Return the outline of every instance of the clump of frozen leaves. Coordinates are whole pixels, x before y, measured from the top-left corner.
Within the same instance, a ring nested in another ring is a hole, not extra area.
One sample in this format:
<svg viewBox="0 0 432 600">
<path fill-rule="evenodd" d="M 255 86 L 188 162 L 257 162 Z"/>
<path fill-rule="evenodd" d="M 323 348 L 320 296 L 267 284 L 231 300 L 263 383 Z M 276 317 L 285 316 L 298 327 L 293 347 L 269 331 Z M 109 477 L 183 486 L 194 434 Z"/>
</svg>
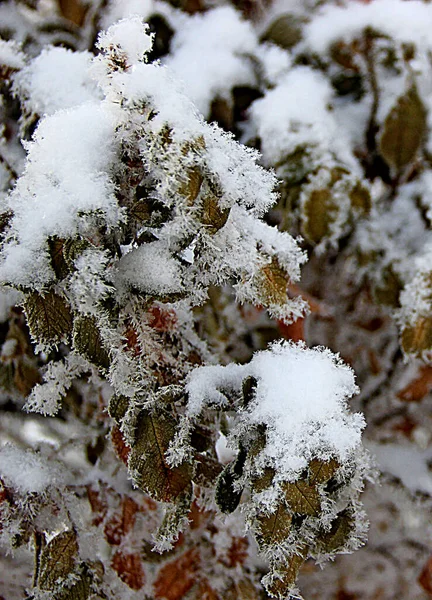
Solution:
<svg viewBox="0 0 432 600">
<path fill-rule="evenodd" d="M 98 38 L 99 55 L 91 61 L 86 53 L 77 56 L 60 49 L 47 50 L 25 66 L 19 65 L 13 81 L 29 120 L 42 109 L 45 113 L 27 147 L 25 170 L 6 200 L 0 270 L 2 282 L 21 293 L 29 331 L 45 366 L 43 383 L 37 383 L 26 401 L 26 410 L 54 416 L 78 380 L 90 377 L 113 420 L 110 440 L 136 486 L 166 508 L 154 541 L 157 551 L 172 550 L 187 525 L 194 499 L 214 509 L 213 499 L 222 512 L 233 512 L 240 503 L 247 523 L 271 569 L 263 581 L 270 594 L 283 599 L 294 586 L 299 567 L 309 555 L 319 560 L 357 548 L 364 538 L 365 518 L 357 501 L 368 462 L 359 442 L 364 420 L 347 411 L 346 400 L 357 392 L 352 371 L 328 351 L 278 343 L 246 365 L 198 366 L 218 362 L 197 332 L 197 313 L 192 309 L 206 302 L 209 287 L 231 285 L 238 301 L 265 307 L 271 316 L 287 324 L 306 311 L 303 299 L 288 296 L 287 287 L 298 279 L 305 256 L 293 236 L 267 225 L 261 218 L 276 200 L 274 175 L 257 165 L 258 153 L 240 145 L 214 125 L 206 124 L 177 86 L 168 68 L 145 61 L 153 41 L 139 17 L 117 22 Z M 35 598 L 49 592 L 57 598 L 88 598 L 91 594 L 91 565 L 80 560 L 76 524 L 47 540 L 40 531 L 36 541 Z M 333 166 L 316 174 L 317 185 L 303 201 L 312 222 L 305 226 L 310 238 L 319 244 L 322 206 L 321 181 L 350 196 L 353 207 L 368 205 L 368 195 L 343 167 Z M 140 551 L 121 547 L 108 564 L 132 590 L 142 589 L 145 579 Z M 59 91 L 47 105 L 41 74 L 70 65 L 76 94 Z M 215 447 L 221 426 L 237 456 L 223 468 Z M 129 520 L 123 528 L 126 539 L 135 524 L 136 505 L 118 500 Z M 98 492 L 88 492 L 93 511 L 104 511 Z M 103 434 L 86 448 L 91 458 L 98 443 L 105 449 Z M 107 542 L 117 545 L 104 529 Z"/>
<path fill-rule="evenodd" d="M 216 483 L 216 503 L 223 512 L 229 513 L 236 509 L 244 492 L 245 500 L 242 507 L 261 551 L 270 561 L 271 571 L 263 580 L 271 596 L 283 597 L 294 586 L 299 568 L 309 555 L 321 560 L 341 551 L 353 550 L 360 545 L 364 537 L 367 522 L 358 501 L 368 460 L 360 440 L 364 423 L 362 415 L 347 412 L 347 399 L 357 392 L 352 370 L 329 351 L 320 348 L 313 350 L 290 343 L 276 343 L 267 351 L 259 353 L 247 365 L 206 366 L 193 370 L 189 377 L 187 388 L 189 396 L 186 414 L 189 419 L 195 419 L 202 413 L 220 406 L 229 416 L 228 443 L 236 453 L 236 458 L 225 467 Z"/>
</svg>

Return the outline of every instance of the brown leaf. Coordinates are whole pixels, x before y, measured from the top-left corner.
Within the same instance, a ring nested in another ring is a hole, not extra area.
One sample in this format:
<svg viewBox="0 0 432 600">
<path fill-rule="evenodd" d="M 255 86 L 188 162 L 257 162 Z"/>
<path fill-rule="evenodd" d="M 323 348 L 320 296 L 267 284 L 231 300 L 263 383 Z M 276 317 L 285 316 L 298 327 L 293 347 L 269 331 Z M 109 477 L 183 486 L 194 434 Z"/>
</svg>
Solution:
<svg viewBox="0 0 432 600">
<path fill-rule="evenodd" d="M 339 469 L 340 465 L 334 458 L 329 461 L 323 461 L 319 459 L 313 459 L 309 464 L 309 472 L 310 470 L 309 482 L 311 485 L 315 485 L 327 482 L 336 472 Z"/>
<path fill-rule="evenodd" d="M 406 354 L 411 354 L 420 357 L 427 351 L 432 349 L 432 317 L 428 316 L 424 316 L 419 318 L 414 325 L 408 325 L 402 330 L 401 341 L 402 348 Z"/>
<path fill-rule="evenodd" d="M 419 95 L 415 84 L 412 84 L 408 91 L 398 99 L 396 105 L 392 108 L 385 121 L 383 131 L 380 142 L 380 151 L 387 164 L 398 173 L 414 159 L 425 137 L 427 130 L 427 111 Z"/>
<path fill-rule="evenodd" d="M 124 464 L 128 464 L 129 455 L 131 450 L 130 446 L 127 445 L 124 439 L 123 435 L 118 427 L 114 425 L 111 430 L 111 440 L 115 451 L 117 455 L 122 461 Z"/>
<path fill-rule="evenodd" d="M 427 561 L 422 570 L 418 579 L 420 585 L 427 593 L 432 595 L 432 557 Z"/>
<path fill-rule="evenodd" d="M 53 291 L 50 291 L 43 295 L 36 292 L 31 293 L 25 298 L 24 307 L 30 332 L 33 339 L 37 343 L 49 345 L 58 344 L 67 340 L 72 330 L 72 314 L 70 308 L 65 299 L 60 296 Z"/>
<path fill-rule="evenodd" d="M 269 41 L 285 49 L 290 49 L 302 40 L 301 20 L 296 16 L 288 13 L 282 15 L 272 22 L 270 26 L 262 38 L 262 41 Z"/>
<path fill-rule="evenodd" d="M 185 463 L 177 467 L 170 467 L 167 462 L 165 456 L 171 441 L 174 437 L 176 429 L 176 424 L 173 418 L 166 414 L 162 415 L 153 415 L 147 412 L 143 411 L 139 417 L 135 435 L 135 441 L 129 457 L 129 467 L 138 486 L 155 499 L 164 502 L 173 501 L 191 485 L 192 473 L 192 466 Z"/>
<path fill-rule="evenodd" d="M 319 189 L 311 192 L 304 204 L 304 210 L 302 216 L 301 233 L 311 242 L 317 244 L 324 238 L 331 234 L 331 228 L 336 216 L 336 207 L 330 189 Z"/>
<path fill-rule="evenodd" d="M 306 551 L 301 555 L 293 555 L 283 565 L 279 565 L 275 574 L 276 575 L 272 582 L 267 584 L 265 587 L 270 594 L 282 600 L 286 598 L 290 590 L 295 586 L 298 573 L 306 558 Z"/>
<path fill-rule="evenodd" d="M 136 515 L 140 508 L 136 502 L 132 498 L 125 496 L 121 501 L 121 503 L 117 510 L 111 515 L 104 528 L 104 533 L 107 540 L 110 545 L 119 545 L 123 539 L 132 529 L 135 523 Z"/>
<path fill-rule="evenodd" d="M 145 576 L 140 555 L 138 552 L 134 553 L 127 553 L 119 549 L 114 555 L 111 562 L 111 566 L 116 572 L 122 581 L 132 589 L 136 591 L 140 590 L 145 584 Z"/>
<path fill-rule="evenodd" d="M 83 25 L 88 8 L 88 3 L 82 3 L 78 0 L 58 0 L 58 2 L 61 12 L 64 17 L 72 22 L 79 27 Z"/>
<path fill-rule="evenodd" d="M 287 295 L 288 277 L 286 271 L 281 268 L 276 258 L 272 258 L 271 262 L 260 270 L 259 293 L 264 303 L 269 304 L 275 304 L 281 306 L 286 305 L 288 296 Z"/>
<path fill-rule="evenodd" d="M 321 507 L 319 494 L 315 486 L 308 483 L 302 480 L 299 480 L 293 483 L 285 483 L 283 486 L 286 500 L 292 511 L 300 514 L 316 516 L 319 514 Z"/>
<path fill-rule="evenodd" d="M 279 544 L 287 538 L 291 529 L 292 516 L 285 504 L 282 501 L 278 506 L 275 512 L 269 515 L 261 515 L 257 517 L 257 522 L 259 530 L 257 534 L 257 540 L 260 547 L 267 547 L 275 544 Z"/>
<path fill-rule="evenodd" d="M 76 350 L 83 356 L 95 365 L 104 369 L 108 369 L 110 364 L 110 358 L 103 341 L 96 320 L 93 316 L 87 316 L 81 315 L 74 318 L 73 337 L 73 343 Z"/>
<path fill-rule="evenodd" d="M 197 548 L 192 548 L 175 560 L 167 564 L 162 567 L 154 584 L 155 599 L 176 600 L 181 600 L 194 584 L 199 566 L 200 558 Z"/>
<path fill-rule="evenodd" d="M 318 544 L 321 550 L 326 553 L 338 550 L 344 546 L 351 531 L 353 524 L 351 514 L 347 511 L 343 511 L 333 522 L 330 531 L 324 533 L 319 536 Z"/>
<path fill-rule="evenodd" d="M 61 533 L 56 536 L 46 545 L 41 554 L 40 559 L 40 565 L 37 583 L 38 587 L 43 590 L 52 590 L 57 580 L 65 579 L 74 569 L 76 560 L 78 555 L 78 544 L 76 535 L 74 531 L 70 530 Z"/>
<path fill-rule="evenodd" d="M 432 366 L 423 365 L 418 370 L 415 377 L 401 390 L 397 394 L 398 398 L 406 402 L 419 402 L 432 390 Z"/>
</svg>

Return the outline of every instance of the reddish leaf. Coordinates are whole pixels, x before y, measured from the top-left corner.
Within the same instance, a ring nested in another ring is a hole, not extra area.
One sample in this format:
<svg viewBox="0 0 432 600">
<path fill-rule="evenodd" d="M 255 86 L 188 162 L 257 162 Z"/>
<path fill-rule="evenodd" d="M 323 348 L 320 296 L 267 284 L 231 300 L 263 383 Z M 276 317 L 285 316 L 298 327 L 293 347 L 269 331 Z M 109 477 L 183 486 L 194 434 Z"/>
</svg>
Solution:
<svg viewBox="0 0 432 600">
<path fill-rule="evenodd" d="M 112 545 L 119 545 L 122 540 L 133 527 L 136 519 L 136 514 L 140 508 L 136 502 L 130 497 L 127 496 L 123 498 L 119 507 L 113 514 L 105 525 L 104 532 L 108 543 Z"/>
<path fill-rule="evenodd" d="M 397 394 L 398 398 L 407 402 L 418 402 L 424 398 L 429 393 L 432 388 L 432 366 L 421 366 L 418 371 L 416 377 L 404 388 Z"/>
<path fill-rule="evenodd" d="M 432 594 L 432 557 L 428 559 L 428 560 L 424 566 L 422 571 L 419 577 L 418 581 L 420 585 L 424 590 L 430 594 Z"/>
<path fill-rule="evenodd" d="M 191 549 L 174 561 L 167 564 L 160 570 L 158 577 L 154 585 L 155 599 L 177 600 L 181 600 L 187 592 L 191 589 L 195 582 L 197 572 L 199 565 L 199 554 L 197 549 Z"/>
<path fill-rule="evenodd" d="M 117 455 L 122 461 L 125 464 L 127 464 L 129 455 L 131 449 L 126 443 L 120 430 L 115 424 L 111 430 L 111 440 L 115 451 Z"/>
<path fill-rule="evenodd" d="M 116 572 L 122 581 L 132 589 L 136 591 L 140 590 L 145 585 L 145 577 L 139 553 L 124 553 L 120 550 L 114 554 L 111 562 L 111 566 Z"/>
<path fill-rule="evenodd" d="M 174 330 L 176 326 L 177 322 L 177 316 L 174 310 L 170 309 L 166 309 L 156 305 L 154 305 L 149 309 L 148 313 L 149 317 L 148 324 L 153 328 L 158 331 L 165 332 Z"/>
</svg>

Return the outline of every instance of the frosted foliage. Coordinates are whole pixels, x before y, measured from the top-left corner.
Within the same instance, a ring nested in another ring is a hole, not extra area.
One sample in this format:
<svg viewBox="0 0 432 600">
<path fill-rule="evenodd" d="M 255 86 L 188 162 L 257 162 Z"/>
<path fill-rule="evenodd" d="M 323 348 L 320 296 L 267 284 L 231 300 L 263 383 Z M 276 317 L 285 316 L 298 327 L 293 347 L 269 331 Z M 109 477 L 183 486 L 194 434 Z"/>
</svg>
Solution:
<svg viewBox="0 0 432 600">
<path fill-rule="evenodd" d="M 196 15 L 187 21 L 176 34 L 173 41 L 172 55 L 166 61 L 177 77 L 184 82 L 186 92 L 203 114 L 208 116 L 212 99 L 216 97 L 229 99 L 230 91 L 234 85 L 245 85 L 255 83 L 251 60 L 245 55 L 254 53 L 256 46 L 256 38 L 250 24 L 242 20 L 238 12 L 230 7 L 221 7 L 200 15 Z"/>
<path fill-rule="evenodd" d="M 42 121 L 35 135 L 35 140 L 28 145 L 28 159 L 26 168 L 9 199 L 14 211 L 12 227 L 17 233 L 6 248 L 3 262 L 0 267 L 0 277 L 5 281 L 27 285 L 43 284 L 53 277 L 46 255 L 41 251 L 48 236 L 55 235 L 62 237 L 73 236 L 85 229 L 85 219 L 79 219 L 79 213 L 101 210 L 110 226 L 118 222 L 119 213 L 111 182 L 107 173 L 114 156 L 114 141 L 111 115 L 99 104 L 89 103 L 69 110 L 57 112 Z"/>
<path fill-rule="evenodd" d="M 80 104 L 97 99 L 99 95 L 96 84 L 90 77 L 88 71 L 92 55 L 87 52 L 75 52 L 62 48 L 52 47 L 44 50 L 14 77 L 15 90 L 25 99 L 25 104 L 28 111 L 39 115 L 52 114 L 58 110 L 71 108 Z"/>
<path fill-rule="evenodd" d="M 41 456 L 30 450 L 25 451 L 20 448 L 11 445 L 7 445 L 0 448 L 0 477 L 4 480 L 7 485 L 21 493 L 41 493 L 51 486 L 62 487 L 63 478 L 59 467 L 55 464 L 50 463 Z"/>
<path fill-rule="evenodd" d="M 240 392 L 242 381 L 248 377 L 254 377 L 257 381 L 254 401 L 244 412 L 242 416 L 245 428 L 249 425 L 266 425 L 268 440 L 261 459 L 277 468 L 281 478 L 295 478 L 313 456 L 328 456 L 335 455 L 344 462 L 354 450 L 359 447 L 361 432 L 365 425 L 363 417 L 359 414 L 350 415 L 347 411 L 347 399 L 358 392 L 352 370 L 329 351 L 322 349 L 308 350 L 302 344 L 276 343 L 268 351 L 257 353 L 248 365 L 230 365 L 226 367 L 200 367 L 190 374 L 187 388 L 189 395 L 188 412 L 191 416 L 199 414 L 207 403 L 223 405 L 227 402 L 224 391 Z"/>
<path fill-rule="evenodd" d="M 20 46 L 16 42 L 10 41 L 5 41 L 0 39 L 0 64 L 13 69 L 21 69 L 25 64 L 25 56 L 20 50 Z"/>
<path fill-rule="evenodd" d="M 403 0 L 376 0 L 369 3 L 350 3 L 345 6 L 325 6 L 319 14 L 305 27 L 305 41 L 315 51 L 319 53 L 327 50 L 334 41 L 341 40 L 349 40 L 357 36 L 367 27 L 372 27 L 398 41 L 403 42 L 412 42 L 414 39 L 416 44 L 426 49 L 431 48 L 430 30 L 432 26 L 432 6 L 419 0 L 414 0 L 408 3 Z"/>
<path fill-rule="evenodd" d="M 276 163 L 299 148 L 317 147 L 318 158 L 324 153 L 331 151 L 339 154 L 343 161 L 351 162 L 348 146 L 341 133 L 333 116 L 328 108 L 333 93 L 328 81 L 323 75 L 307 67 L 296 67 L 281 79 L 276 87 L 268 92 L 265 97 L 254 102 L 250 110 L 252 121 L 256 127 L 257 133 L 262 140 L 262 152 L 267 163 L 272 164 Z"/>
<path fill-rule="evenodd" d="M 169 251 L 158 242 L 154 242 L 132 251 L 125 255 L 119 263 L 119 282 L 123 281 L 130 285 L 150 294 L 163 294 L 176 292 L 180 292 L 183 288 L 181 278 L 181 271 L 180 264 L 172 256 Z"/>
</svg>

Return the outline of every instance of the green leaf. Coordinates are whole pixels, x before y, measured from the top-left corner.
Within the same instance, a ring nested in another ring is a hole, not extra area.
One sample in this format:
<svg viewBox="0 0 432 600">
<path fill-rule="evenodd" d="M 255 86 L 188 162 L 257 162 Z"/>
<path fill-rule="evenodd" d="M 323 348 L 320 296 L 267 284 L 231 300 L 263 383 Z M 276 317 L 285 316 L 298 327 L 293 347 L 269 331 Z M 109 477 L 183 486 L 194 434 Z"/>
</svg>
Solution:
<svg viewBox="0 0 432 600">
<path fill-rule="evenodd" d="M 43 295 L 36 292 L 31 293 L 25 298 L 24 307 L 30 332 L 32 337 L 36 343 L 47 345 L 52 345 L 67 341 L 72 329 L 72 314 L 69 306 L 65 299 L 54 292 L 50 291 Z"/>
<path fill-rule="evenodd" d="M 75 531 L 69 530 L 61 533 L 54 537 L 42 550 L 39 562 L 39 572 L 37 582 L 38 587 L 43 590 L 52 590 L 57 581 L 65 579 L 74 569 L 78 553 L 78 543 Z"/>
<path fill-rule="evenodd" d="M 109 355 L 104 345 L 96 320 L 93 316 L 76 316 L 74 321 L 73 334 L 73 342 L 75 350 L 95 365 L 104 369 L 108 369 L 110 365 L 110 360 Z"/>
<path fill-rule="evenodd" d="M 307 515 L 318 516 L 321 508 L 320 501 L 320 497 L 316 487 L 303 480 L 299 480 L 293 483 L 285 483 L 283 486 L 286 500 L 292 511 L 300 514 Z"/>
<path fill-rule="evenodd" d="M 190 487 L 193 473 L 192 465 L 184 463 L 177 467 L 172 467 L 168 465 L 165 455 L 176 432 L 176 422 L 172 417 L 166 414 L 162 415 L 153 415 L 143 410 L 138 419 L 135 435 L 135 440 L 129 456 L 129 468 L 134 479 L 138 486 L 156 500 L 164 502 L 169 502 L 173 501 Z"/>
<path fill-rule="evenodd" d="M 256 535 L 258 544 L 262 548 L 268 547 L 274 544 L 279 544 L 287 538 L 291 529 L 292 516 L 290 512 L 287 508 L 284 502 L 281 502 L 278 506 L 275 512 L 270 515 L 259 515 L 256 520 L 258 530 Z"/>
<path fill-rule="evenodd" d="M 421 99 L 418 94 L 416 85 L 414 83 L 406 93 L 398 99 L 396 105 L 392 108 L 385 121 L 383 131 L 380 142 L 380 150 L 381 154 L 389 166 L 398 173 L 408 165 L 415 157 L 425 137 L 427 130 L 427 111 Z"/>
</svg>

